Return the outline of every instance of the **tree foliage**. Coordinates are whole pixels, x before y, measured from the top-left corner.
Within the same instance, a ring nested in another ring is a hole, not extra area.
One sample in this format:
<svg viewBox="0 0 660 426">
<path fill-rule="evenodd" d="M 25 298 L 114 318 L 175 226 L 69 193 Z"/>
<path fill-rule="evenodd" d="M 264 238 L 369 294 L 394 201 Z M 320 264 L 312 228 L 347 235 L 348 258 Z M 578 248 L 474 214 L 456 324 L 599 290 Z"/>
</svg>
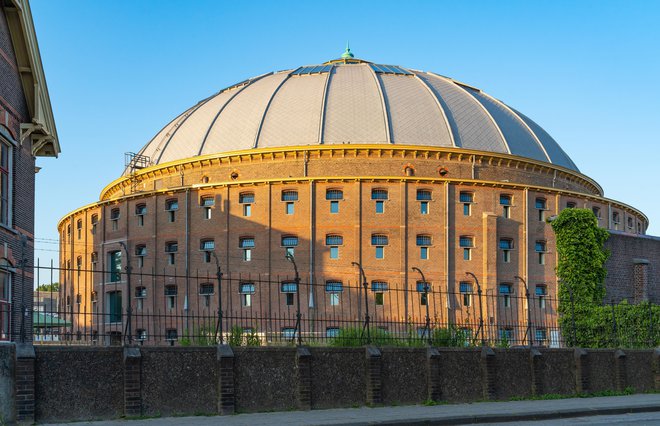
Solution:
<svg viewBox="0 0 660 426">
<path fill-rule="evenodd" d="M 569 300 L 569 287 L 573 293 L 573 298 L 576 305 L 586 306 L 601 305 L 605 294 L 604 280 L 607 272 L 604 265 L 610 254 L 602 247 L 609 236 L 606 230 L 598 227 L 597 219 L 591 210 L 570 208 L 563 210 L 555 220 L 550 223 L 556 236 L 558 259 L 557 275 L 560 281 L 559 290 L 559 300 Z"/>
<path fill-rule="evenodd" d="M 60 287 L 59 282 L 54 282 L 56 283 L 49 284 L 45 284 L 39 285 L 36 289 L 36 291 L 51 292 L 58 292 Z"/>
</svg>

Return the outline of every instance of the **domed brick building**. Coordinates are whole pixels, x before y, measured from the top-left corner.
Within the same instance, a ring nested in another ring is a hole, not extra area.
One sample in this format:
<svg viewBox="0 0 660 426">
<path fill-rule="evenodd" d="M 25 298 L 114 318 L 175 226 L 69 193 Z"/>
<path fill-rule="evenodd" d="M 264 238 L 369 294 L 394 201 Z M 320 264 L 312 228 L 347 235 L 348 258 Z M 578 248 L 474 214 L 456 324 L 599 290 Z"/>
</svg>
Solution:
<svg viewBox="0 0 660 426">
<path fill-rule="evenodd" d="M 290 333 L 295 321 L 293 297 L 300 290 L 304 333 L 332 336 L 344 322 L 363 318 L 363 281 L 367 281 L 366 298 L 373 324 L 384 329 L 392 322 L 424 322 L 427 306 L 435 324 L 476 324 L 469 311 L 480 308 L 476 300 L 479 286 L 484 295 L 503 296 L 499 302 L 482 304 L 484 322 L 501 325 L 505 318 L 524 318 L 525 304 L 505 302 L 505 295 L 524 295 L 526 284 L 535 299 L 556 297 L 556 248 L 548 218 L 571 206 L 592 209 L 602 228 L 638 236 L 647 230 L 648 218 L 633 207 L 604 197 L 602 187 L 581 172 L 556 141 L 533 120 L 475 87 L 438 74 L 357 59 L 348 51 L 338 60 L 261 75 L 233 85 L 197 103 L 170 122 L 136 154 L 128 157 L 123 175 L 103 188 L 99 201 L 73 211 L 60 221 L 62 284 L 67 311 L 78 319 L 74 329 L 93 336 L 126 333 L 121 314 L 129 302 L 134 314 L 199 313 L 212 316 L 218 309 L 217 268 L 223 271 L 221 293 L 226 329 L 235 324 L 269 333 Z M 136 338 L 172 341 L 184 335 L 191 325 L 154 320 L 140 323 L 137 317 L 132 326 Z M 545 305 L 533 314 L 552 324 L 556 306 Z M 301 277 L 300 289 L 293 281 L 293 267 L 284 254 L 292 253 Z M 131 294 L 127 294 L 126 264 L 131 264 Z M 508 338 L 522 340 L 518 326 L 513 324 Z M 538 329 L 537 340 L 553 340 L 548 331 Z M 255 317 L 280 319 L 255 324 Z M 424 282 L 429 283 L 430 295 L 424 295 Z"/>
</svg>

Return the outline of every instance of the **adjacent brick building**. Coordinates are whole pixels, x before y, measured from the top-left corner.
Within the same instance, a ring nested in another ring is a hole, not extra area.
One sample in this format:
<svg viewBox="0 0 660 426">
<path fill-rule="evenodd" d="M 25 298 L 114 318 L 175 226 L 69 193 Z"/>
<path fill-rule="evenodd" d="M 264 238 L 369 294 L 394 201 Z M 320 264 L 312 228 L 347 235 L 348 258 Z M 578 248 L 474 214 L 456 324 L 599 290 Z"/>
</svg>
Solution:
<svg viewBox="0 0 660 426">
<path fill-rule="evenodd" d="M 347 282 L 362 282 L 354 262 L 361 264 L 368 282 L 367 298 L 375 320 L 396 312 L 391 321 L 420 320 L 425 314 L 422 305 L 431 306 L 434 322 L 474 323 L 474 300 L 480 285 L 486 295 L 525 294 L 525 284 L 535 297 L 535 315 L 552 319 L 557 312 L 541 298 L 556 296 L 556 254 L 553 233 L 546 219 L 569 207 L 591 208 L 601 226 L 631 238 L 641 238 L 649 225 L 645 215 L 631 206 L 604 197 L 600 186 L 581 172 L 551 137 L 530 119 L 472 86 L 435 74 L 357 60 L 348 51 L 340 60 L 260 76 L 229 87 L 195 105 L 167 125 L 136 155 L 129 155 L 124 175 L 104 188 L 99 201 L 71 212 L 58 225 L 60 236 L 62 298 L 66 311 L 79 320 L 77 330 L 86 334 L 119 335 L 125 330 L 121 313 L 129 302 L 134 312 L 159 314 L 184 310 L 211 314 L 218 310 L 216 268 L 219 264 L 228 280 L 223 287 L 223 311 L 245 320 L 243 326 L 251 328 L 252 311 L 271 318 L 290 313 L 292 295 L 300 290 L 307 317 L 331 315 L 336 307 L 360 295 L 348 293 Z M 306 324 L 306 333 L 332 333 L 344 320 L 360 318 L 359 307 L 343 307 L 334 324 Z M 525 304 L 504 302 L 505 298 L 485 311 L 489 323 L 499 323 L 514 310 L 522 318 Z M 133 327 L 139 335 L 182 336 L 181 326 L 151 322 Z M 292 266 L 284 257 L 293 252 L 304 282 L 321 284 L 315 287 L 291 285 Z M 293 316 L 283 315 L 283 320 L 266 325 L 271 333 L 290 331 Z M 432 300 L 424 300 L 422 275 L 435 290 Z M 127 294 L 125 266 L 132 266 L 132 294 Z M 538 340 L 548 340 L 544 330 L 536 329 Z"/>
<path fill-rule="evenodd" d="M 27 0 L 0 0 L 0 240 L 0 340 L 30 340 L 32 332 L 32 310 L 34 217 L 35 156 L 57 156 L 60 150 L 49 97 L 29 5 Z"/>
</svg>

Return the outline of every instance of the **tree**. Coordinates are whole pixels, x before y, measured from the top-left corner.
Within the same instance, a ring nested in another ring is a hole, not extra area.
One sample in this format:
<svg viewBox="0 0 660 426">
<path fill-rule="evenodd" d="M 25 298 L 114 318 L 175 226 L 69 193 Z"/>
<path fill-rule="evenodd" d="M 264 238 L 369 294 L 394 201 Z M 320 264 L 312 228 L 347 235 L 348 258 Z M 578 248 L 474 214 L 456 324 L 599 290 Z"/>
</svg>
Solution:
<svg viewBox="0 0 660 426">
<path fill-rule="evenodd" d="M 609 236 L 608 231 L 599 227 L 596 217 L 591 210 L 571 208 L 563 210 L 551 224 L 552 228 L 556 235 L 558 259 L 557 276 L 560 280 L 559 287 L 559 300 L 569 300 L 569 287 L 572 291 L 576 306 L 593 306 L 601 304 L 605 295 L 604 279 L 607 273 L 605 263 L 609 256 L 609 252 L 604 249 L 604 244 Z"/>
<path fill-rule="evenodd" d="M 56 282 L 55 283 L 39 285 L 36 289 L 36 291 L 47 292 L 58 292 L 59 290 L 59 284 L 60 283 Z"/>
</svg>

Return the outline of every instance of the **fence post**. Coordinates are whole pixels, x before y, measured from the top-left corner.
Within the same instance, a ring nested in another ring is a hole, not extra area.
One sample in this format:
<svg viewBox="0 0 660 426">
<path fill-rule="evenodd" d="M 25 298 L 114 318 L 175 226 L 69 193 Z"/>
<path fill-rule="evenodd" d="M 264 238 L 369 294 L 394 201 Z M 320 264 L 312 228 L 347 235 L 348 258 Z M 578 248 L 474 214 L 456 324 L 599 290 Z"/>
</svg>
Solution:
<svg viewBox="0 0 660 426">
<path fill-rule="evenodd" d="M 576 387 L 576 393 L 580 394 L 589 392 L 589 373 L 588 352 L 584 349 L 576 348 L 574 352 Z"/>
<path fill-rule="evenodd" d="M 36 356 L 34 346 L 30 343 L 16 343 L 16 366 L 15 387 L 16 409 L 16 420 L 33 424 L 35 420 L 35 368 Z"/>
<path fill-rule="evenodd" d="M 219 368 L 218 377 L 219 381 L 218 386 L 218 413 L 224 415 L 235 413 L 234 358 L 234 353 L 230 346 L 226 344 L 222 344 L 217 346 L 217 360 Z"/>
<path fill-rule="evenodd" d="M 16 346 L 14 342 L 3 342 L 0 342 L 0 420 L 3 420 L 9 424 L 13 424 L 16 419 Z"/>
<path fill-rule="evenodd" d="M 308 348 L 304 347 L 298 347 L 296 354 L 296 361 L 298 384 L 297 382 L 298 406 L 299 410 L 311 410 L 312 406 L 312 400 L 311 396 L 312 392 L 311 363 L 311 354 Z"/>
<path fill-rule="evenodd" d="M 654 387 L 656 391 L 660 391 L 660 348 L 655 348 L 653 354 L 653 358 L 652 363 L 653 361 L 654 381 Z"/>
<path fill-rule="evenodd" d="M 427 398 L 432 401 L 441 401 L 442 395 L 440 381 L 440 354 L 437 348 L 429 347 L 427 350 L 427 378 L 428 382 L 427 389 Z"/>
<path fill-rule="evenodd" d="M 367 378 L 366 401 L 367 405 L 374 405 L 382 403 L 382 355 L 380 350 L 373 346 L 366 346 L 367 368 Z"/>
<path fill-rule="evenodd" d="M 142 396 L 141 392 L 142 388 L 141 377 L 141 352 L 139 348 L 135 347 L 124 347 L 123 352 L 124 386 L 124 415 L 129 416 L 138 416 L 142 415 Z"/>
<path fill-rule="evenodd" d="M 612 317 L 612 347 L 618 347 L 619 345 L 618 339 L 617 336 L 617 327 L 615 311 L 615 306 L 614 301 L 612 298 L 610 302 L 611 307 Z"/>
<path fill-rule="evenodd" d="M 491 400 L 495 399 L 496 389 L 495 383 L 496 381 L 496 377 L 495 352 L 489 347 L 482 347 L 481 352 L 482 389 L 484 400 Z"/>
<path fill-rule="evenodd" d="M 623 391 L 626 387 L 627 382 L 626 359 L 626 354 L 622 350 L 618 350 L 614 352 L 615 370 L 615 384 L 618 391 Z"/>
<path fill-rule="evenodd" d="M 531 391 L 532 395 L 537 396 L 543 394 L 543 388 L 542 365 L 542 361 L 543 361 L 541 352 L 535 348 L 530 349 L 531 385 Z"/>
</svg>

